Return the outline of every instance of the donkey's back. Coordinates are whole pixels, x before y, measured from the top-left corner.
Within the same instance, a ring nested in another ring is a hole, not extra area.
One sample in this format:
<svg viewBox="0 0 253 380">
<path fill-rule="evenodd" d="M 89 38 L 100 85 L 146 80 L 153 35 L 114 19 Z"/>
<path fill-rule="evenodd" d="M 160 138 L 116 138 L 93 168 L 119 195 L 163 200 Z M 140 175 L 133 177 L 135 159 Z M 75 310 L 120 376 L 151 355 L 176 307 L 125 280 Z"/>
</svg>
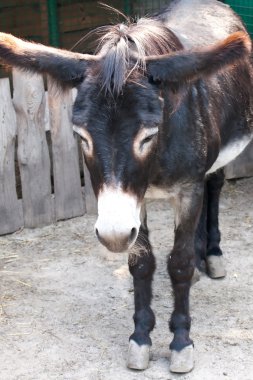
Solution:
<svg viewBox="0 0 253 380">
<path fill-rule="evenodd" d="M 208 45 L 220 40 L 237 31 L 245 31 L 245 28 L 241 20 L 233 11 L 229 6 L 218 1 L 212 0 L 173 0 L 167 8 L 166 8 L 157 15 L 158 19 L 162 20 L 177 36 L 182 43 L 187 48 Z"/>
</svg>

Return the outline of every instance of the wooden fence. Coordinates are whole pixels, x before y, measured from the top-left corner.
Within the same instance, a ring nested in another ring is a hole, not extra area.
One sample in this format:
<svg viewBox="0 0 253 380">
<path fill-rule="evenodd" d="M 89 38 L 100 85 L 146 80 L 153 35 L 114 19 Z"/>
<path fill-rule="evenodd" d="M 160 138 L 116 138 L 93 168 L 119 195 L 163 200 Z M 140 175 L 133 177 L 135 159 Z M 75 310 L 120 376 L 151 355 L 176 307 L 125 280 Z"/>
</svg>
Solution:
<svg viewBox="0 0 253 380">
<path fill-rule="evenodd" d="M 96 201 L 91 186 L 89 174 L 78 152 L 77 138 L 73 134 L 72 125 L 70 119 L 73 100 L 75 95 L 73 91 L 69 91 L 62 94 L 55 87 L 48 77 L 47 84 L 48 91 L 45 93 L 43 77 L 24 73 L 13 69 L 13 99 L 11 95 L 9 78 L 0 79 L 0 235 L 13 232 L 23 227 L 36 227 L 49 224 L 56 221 L 83 215 L 85 212 L 96 213 Z M 21 185 L 22 199 L 18 199 L 16 186 L 17 174 L 18 165 Z M 51 136 L 51 146 L 49 146 L 46 135 L 48 129 Z M 84 187 L 81 186 L 80 172 L 84 173 Z"/>
</svg>

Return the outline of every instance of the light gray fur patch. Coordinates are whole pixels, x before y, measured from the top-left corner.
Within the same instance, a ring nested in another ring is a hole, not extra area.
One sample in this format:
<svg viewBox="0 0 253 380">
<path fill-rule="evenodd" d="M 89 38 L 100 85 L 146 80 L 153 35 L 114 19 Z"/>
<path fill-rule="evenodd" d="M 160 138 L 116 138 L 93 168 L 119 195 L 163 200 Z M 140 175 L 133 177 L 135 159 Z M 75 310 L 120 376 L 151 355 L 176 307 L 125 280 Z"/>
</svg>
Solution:
<svg viewBox="0 0 253 380">
<path fill-rule="evenodd" d="M 212 173 L 225 166 L 230 162 L 236 158 L 246 147 L 250 142 L 252 140 L 252 136 L 247 136 L 239 140 L 234 141 L 223 148 L 220 152 L 216 160 L 212 166 L 206 173 L 207 174 L 208 174 Z"/>
</svg>

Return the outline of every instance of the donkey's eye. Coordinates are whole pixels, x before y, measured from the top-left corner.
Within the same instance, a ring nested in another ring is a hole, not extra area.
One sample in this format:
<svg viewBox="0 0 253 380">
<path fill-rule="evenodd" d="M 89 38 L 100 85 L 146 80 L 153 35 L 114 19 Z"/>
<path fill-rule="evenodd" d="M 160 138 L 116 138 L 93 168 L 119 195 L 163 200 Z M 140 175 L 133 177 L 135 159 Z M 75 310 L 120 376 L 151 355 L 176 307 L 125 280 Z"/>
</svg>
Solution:
<svg viewBox="0 0 253 380">
<path fill-rule="evenodd" d="M 141 160 L 148 156 L 152 151 L 154 147 L 154 143 L 155 143 L 158 132 L 158 127 L 155 127 L 151 128 L 142 128 L 137 135 L 134 142 L 133 146 L 133 150 L 134 154 L 137 158 Z"/>
<path fill-rule="evenodd" d="M 152 134 L 154 135 L 150 135 L 146 137 L 142 140 L 140 146 L 141 144 L 141 148 L 142 147 L 146 144 L 152 141 L 153 139 L 156 135 L 157 134 Z"/>
</svg>

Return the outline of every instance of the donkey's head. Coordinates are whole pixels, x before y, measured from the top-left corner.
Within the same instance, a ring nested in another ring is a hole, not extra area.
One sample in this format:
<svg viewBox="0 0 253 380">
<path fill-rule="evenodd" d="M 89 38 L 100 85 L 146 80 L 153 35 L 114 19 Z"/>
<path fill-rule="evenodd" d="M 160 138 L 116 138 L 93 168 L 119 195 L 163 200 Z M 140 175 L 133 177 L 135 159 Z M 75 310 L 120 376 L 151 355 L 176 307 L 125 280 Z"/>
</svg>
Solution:
<svg viewBox="0 0 253 380">
<path fill-rule="evenodd" d="M 154 168 L 158 136 L 158 128 L 162 121 L 163 107 L 162 101 L 159 97 L 159 90 L 144 80 L 143 85 L 130 82 L 125 84 L 121 94 L 112 95 L 101 90 L 101 84 L 92 75 L 87 77 L 80 87 L 73 109 L 73 117 L 74 129 L 81 138 L 85 160 L 91 176 L 92 185 L 98 200 L 98 217 L 95 227 L 97 237 L 108 249 L 119 252 L 127 249 L 130 244 L 134 242 L 137 236 L 140 224 L 140 211 L 141 203 L 148 185 L 148 182 Z"/>
<path fill-rule="evenodd" d="M 136 241 L 140 225 L 140 209 L 142 200 L 155 167 L 157 150 L 159 139 L 159 128 L 163 121 L 163 103 L 158 82 L 164 84 L 169 88 L 172 83 L 186 83 L 200 76 L 212 73 L 249 55 L 250 43 L 248 36 L 241 32 L 237 32 L 217 45 L 197 51 L 185 51 L 173 33 L 159 23 L 152 20 L 142 20 L 130 26 L 118 25 L 107 30 L 102 38 L 98 53 L 94 56 L 74 53 L 24 41 L 0 32 L 0 57 L 8 64 L 35 72 L 48 73 L 63 87 L 77 87 L 78 93 L 73 109 L 74 131 L 80 135 L 85 159 L 90 173 L 94 191 L 98 199 L 98 217 L 95 228 L 98 239 L 111 251 L 124 251 Z"/>
</svg>

